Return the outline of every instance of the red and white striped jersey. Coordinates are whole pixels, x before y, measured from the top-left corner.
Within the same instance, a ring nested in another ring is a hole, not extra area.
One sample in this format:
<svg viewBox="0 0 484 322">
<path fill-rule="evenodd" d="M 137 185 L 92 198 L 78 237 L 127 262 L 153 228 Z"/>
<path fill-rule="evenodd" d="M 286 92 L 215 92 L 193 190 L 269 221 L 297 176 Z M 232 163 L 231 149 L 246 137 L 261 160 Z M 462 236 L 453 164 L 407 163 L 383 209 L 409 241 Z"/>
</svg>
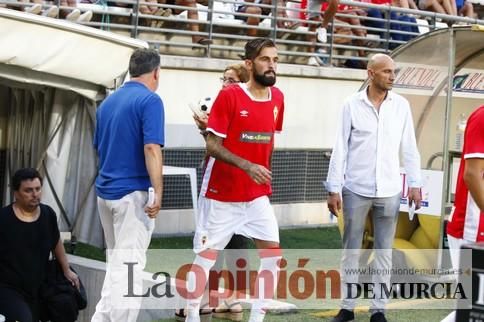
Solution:
<svg viewBox="0 0 484 322">
<path fill-rule="evenodd" d="M 463 177 L 466 160 L 473 158 L 484 158 L 484 104 L 471 114 L 468 120 L 464 136 L 464 143 L 462 156 L 458 176 L 456 189 L 455 202 L 454 204 L 455 208 L 449 219 L 447 227 L 447 233 L 456 238 L 463 239 L 467 241 L 475 242 L 484 241 L 484 214 L 477 205 L 469 192 Z"/>
</svg>

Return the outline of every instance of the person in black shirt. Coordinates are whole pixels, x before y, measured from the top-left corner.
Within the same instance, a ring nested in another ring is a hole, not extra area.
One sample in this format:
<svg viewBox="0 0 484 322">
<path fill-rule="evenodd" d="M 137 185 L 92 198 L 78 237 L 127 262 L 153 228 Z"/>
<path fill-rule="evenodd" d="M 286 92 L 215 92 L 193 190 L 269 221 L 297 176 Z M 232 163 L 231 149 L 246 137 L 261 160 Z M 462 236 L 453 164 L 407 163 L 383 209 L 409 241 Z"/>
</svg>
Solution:
<svg viewBox="0 0 484 322">
<path fill-rule="evenodd" d="M 38 321 L 38 295 L 40 286 L 45 277 L 45 271 L 51 250 L 57 259 L 67 279 L 79 289 L 79 278 L 69 267 L 57 224 L 57 218 L 53 209 L 46 205 L 40 203 L 42 184 L 42 179 L 37 170 L 30 168 L 24 168 L 15 172 L 11 182 L 14 193 L 15 201 L 11 204 L 0 209 L 0 313 L 6 317 L 7 321 L 16 321 L 29 322 Z"/>
</svg>

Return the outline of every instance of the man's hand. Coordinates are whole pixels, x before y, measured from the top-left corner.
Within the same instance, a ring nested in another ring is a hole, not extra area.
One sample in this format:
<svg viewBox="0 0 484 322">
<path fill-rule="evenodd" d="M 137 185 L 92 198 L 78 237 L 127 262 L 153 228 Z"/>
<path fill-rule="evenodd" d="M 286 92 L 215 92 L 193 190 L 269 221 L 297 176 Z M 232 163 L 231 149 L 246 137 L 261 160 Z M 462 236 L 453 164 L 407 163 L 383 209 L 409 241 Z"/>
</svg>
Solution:
<svg viewBox="0 0 484 322">
<path fill-rule="evenodd" d="M 208 120 L 208 115 L 204 114 L 203 116 L 199 116 L 195 114 L 193 114 L 193 118 L 198 128 L 199 129 L 203 131 L 204 130 L 207 128 Z"/>
<path fill-rule="evenodd" d="M 243 170 L 258 184 L 267 184 L 271 183 L 272 175 L 271 171 L 264 167 L 264 166 L 252 163 L 247 164 L 249 165 Z"/>
<path fill-rule="evenodd" d="M 148 206 L 146 206 L 144 210 L 145 212 L 148 216 L 149 217 L 153 219 L 156 218 L 156 217 L 159 212 L 161 208 L 161 197 L 157 195 L 153 204 L 154 205 Z"/>
<path fill-rule="evenodd" d="M 79 279 L 76 273 L 74 272 L 69 268 L 64 273 L 64 275 L 69 282 L 75 287 L 79 290 L 80 288 L 80 284 Z"/>
<path fill-rule="evenodd" d="M 414 204 L 415 202 L 415 210 L 417 210 L 421 208 L 421 193 L 420 188 L 410 188 L 408 198 L 408 206 L 411 207 L 413 202 Z"/>
<path fill-rule="evenodd" d="M 327 202 L 329 211 L 333 214 L 333 215 L 338 216 L 338 214 L 341 210 L 342 206 L 342 201 L 339 193 L 331 193 L 329 194 Z"/>
</svg>

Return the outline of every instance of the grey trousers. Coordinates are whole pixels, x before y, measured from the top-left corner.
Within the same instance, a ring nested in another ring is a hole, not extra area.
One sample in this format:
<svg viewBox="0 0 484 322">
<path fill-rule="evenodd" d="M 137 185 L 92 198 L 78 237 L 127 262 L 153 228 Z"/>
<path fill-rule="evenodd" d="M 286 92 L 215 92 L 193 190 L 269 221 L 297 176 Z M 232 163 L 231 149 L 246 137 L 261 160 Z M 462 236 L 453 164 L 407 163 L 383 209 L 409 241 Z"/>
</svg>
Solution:
<svg viewBox="0 0 484 322">
<path fill-rule="evenodd" d="M 342 193 L 344 220 L 343 245 L 343 252 L 341 264 L 342 309 L 353 310 L 356 304 L 356 283 L 358 283 L 359 271 L 359 259 L 366 219 L 370 209 L 372 209 L 372 213 L 374 236 L 374 245 L 375 255 L 371 274 L 374 287 L 372 296 L 374 296 L 370 309 L 372 313 L 383 311 L 388 300 L 382 292 L 382 285 L 386 284 L 388 290 L 391 277 L 392 259 L 392 248 L 395 232 L 400 201 L 400 193 L 392 197 L 380 198 L 365 197 L 354 193 L 343 187 Z"/>
</svg>

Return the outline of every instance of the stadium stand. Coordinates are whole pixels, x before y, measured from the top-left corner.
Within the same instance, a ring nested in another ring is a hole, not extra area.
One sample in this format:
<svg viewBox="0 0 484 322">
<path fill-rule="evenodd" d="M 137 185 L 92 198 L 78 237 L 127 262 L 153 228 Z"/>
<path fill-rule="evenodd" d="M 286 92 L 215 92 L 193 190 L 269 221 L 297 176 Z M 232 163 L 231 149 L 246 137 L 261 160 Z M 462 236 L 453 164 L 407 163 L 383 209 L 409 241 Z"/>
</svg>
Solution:
<svg viewBox="0 0 484 322">
<path fill-rule="evenodd" d="M 183 2 L 148 1 L 120 0 L 111 3 L 106 0 L 83 0 L 75 9 L 93 15 L 92 20 L 88 22 L 81 19 L 79 23 L 148 41 L 154 47 L 158 48 L 160 53 L 170 55 L 239 59 L 242 52 L 243 45 L 250 36 L 265 36 L 275 39 L 280 49 L 281 62 L 295 64 L 307 64 L 311 54 L 307 49 L 314 44 L 307 41 L 308 24 L 315 23 L 302 18 L 301 0 L 243 2 L 239 0 L 221 0 L 197 1 L 196 6 L 183 6 L 178 4 Z M 325 43 L 318 41 L 315 46 L 319 56 L 326 61 L 328 66 L 352 66 L 348 61 L 365 61 L 371 53 L 388 52 L 416 36 L 437 28 L 444 28 L 452 24 L 484 24 L 483 17 L 484 0 L 468 0 L 472 5 L 478 18 L 463 17 L 405 8 L 405 4 L 398 7 L 391 6 L 388 2 L 379 0 L 359 2 L 341 0 L 340 4 L 353 10 L 343 10 L 337 13 Z M 0 6 L 38 11 L 38 5 L 14 0 L 0 0 Z M 50 3 L 44 2 L 39 10 L 67 10 L 74 11 L 73 7 L 62 5 L 63 2 Z M 237 6 L 249 6 L 258 10 L 235 12 Z M 143 13 L 141 7 L 152 7 L 152 14 Z M 366 14 L 373 11 L 379 11 L 379 16 Z M 354 21 L 360 23 L 357 27 L 347 24 Z M 253 21 L 248 25 L 244 20 Z"/>
</svg>

